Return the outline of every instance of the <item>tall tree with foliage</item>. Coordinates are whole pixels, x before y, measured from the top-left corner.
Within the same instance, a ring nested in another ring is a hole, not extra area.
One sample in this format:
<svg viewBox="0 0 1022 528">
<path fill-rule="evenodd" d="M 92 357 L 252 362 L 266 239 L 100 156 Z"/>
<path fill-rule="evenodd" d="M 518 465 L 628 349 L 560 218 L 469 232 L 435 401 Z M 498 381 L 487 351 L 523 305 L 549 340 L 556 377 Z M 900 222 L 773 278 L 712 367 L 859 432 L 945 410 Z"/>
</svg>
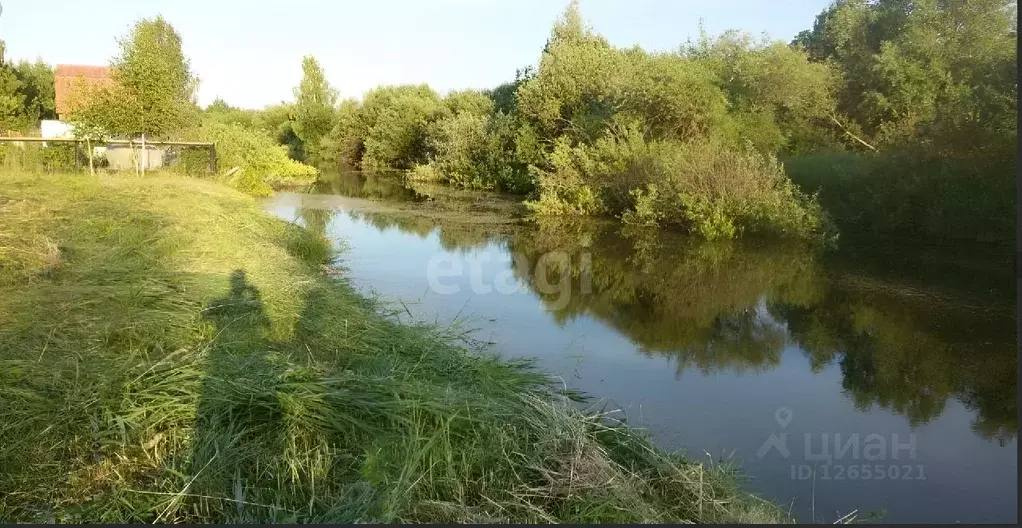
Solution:
<svg viewBox="0 0 1022 528">
<path fill-rule="evenodd" d="M 837 142 L 831 126 L 835 111 L 834 92 L 838 79 L 828 64 L 811 62 L 803 50 L 767 39 L 755 40 L 750 35 L 731 30 L 713 39 L 703 32 L 698 43 L 685 46 L 681 50 L 684 57 L 702 64 L 712 73 L 715 83 L 722 89 L 728 100 L 729 112 L 734 118 L 733 136 L 749 141 L 764 152 L 799 152 L 832 145 Z"/>
<path fill-rule="evenodd" d="M 336 108 L 338 93 L 329 83 L 322 68 L 313 56 L 305 56 L 302 61 L 303 77 L 300 83 L 294 90 L 295 99 L 293 131 L 303 143 L 306 156 L 312 159 L 319 159 L 320 143 L 322 139 L 334 126 L 336 119 Z"/>
<path fill-rule="evenodd" d="M 153 19 L 144 19 L 137 22 L 127 37 L 119 40 L 120 54 L 111 62 L 112 74 L 115 84 L 112 88 L 93 91 L 74 114 L 73 119 L 97 124 L 113 134 L 132 136 L 144 134 L 151 137 L 162 137 L 182 129 L 195 119 L 198 109 L 194 101 L 198 79 L 191 73 L 188 59 L 183 54 L 180 35 L 161 15 Z"/>
<path fill-rule="evenodd" d="M 9 129 L 19 127 L 21 123 L 25 99 L 22 90 L 22 84 L 14 69 L 8 65 L 4 57 L 5 53 L 5 43 L 0 39 L 0 129 Z"/>
<path fill-rule="evenodd" d="M 21 61 L 16 65 L 4 60 L 5 44 L 0 39 L 0 129 L 8 129 L 25 130 L 38 127 L 40 119 L 52 119 L 56 117 L 54 91 L 54 76 L 51 68 L 39 59 L 35 62 Z"/>
<path fill-rule="evenodd" d="M 56 119 L 54 75 L 53 69 L 40 59 L 34 62 L 20 61 L 15 68 L 15 73 L 22 84 L 22 92 L 25 96 L 24 105 L 25 116 L 32 126 L 37 125 L 40 120 L 49 119 Z"/>
<path fill-rule="evenodd" d="M 844 81 L 838 93 L 839 110 L 850 118 L 881 147 L 903 147 L 912 143 L 927 148 L 967 148 L 1014 136 L 1017 86 L 1016 40 L 1017 34 L 1017 9 L 1015 0 L 993 0 L 909 1 L 905 0 L 839 0 L 819 15 L 812 29 L 799 34 L 793 43 L 803 46 L 814 60 L 828 62 L 840 73 Z"/>
</svg>

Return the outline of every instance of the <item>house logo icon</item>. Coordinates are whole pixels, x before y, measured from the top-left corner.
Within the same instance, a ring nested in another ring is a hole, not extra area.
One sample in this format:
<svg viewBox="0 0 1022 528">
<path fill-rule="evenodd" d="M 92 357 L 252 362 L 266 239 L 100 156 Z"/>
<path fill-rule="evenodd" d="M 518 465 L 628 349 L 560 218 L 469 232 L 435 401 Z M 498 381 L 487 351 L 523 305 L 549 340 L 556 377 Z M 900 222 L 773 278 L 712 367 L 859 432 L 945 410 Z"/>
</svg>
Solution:
<svg viewBox="0 0 1022 528">
<path fill-rule="evenodd" d="M 762 459 L 773 449 L 777 450 L 785 460 L 790 456 L 790 452 L 787 446 L 787 441 L 788 435 L 785 431 L 780 433 L 772 433 L 766 441 L 761 446 L 757 452 L 757 458 Z M 780 407 L 775 413 L 775 419 L 783 431 L 792 421 L 793 415 L 792 410 L 786 407 Z"/>
</svg>

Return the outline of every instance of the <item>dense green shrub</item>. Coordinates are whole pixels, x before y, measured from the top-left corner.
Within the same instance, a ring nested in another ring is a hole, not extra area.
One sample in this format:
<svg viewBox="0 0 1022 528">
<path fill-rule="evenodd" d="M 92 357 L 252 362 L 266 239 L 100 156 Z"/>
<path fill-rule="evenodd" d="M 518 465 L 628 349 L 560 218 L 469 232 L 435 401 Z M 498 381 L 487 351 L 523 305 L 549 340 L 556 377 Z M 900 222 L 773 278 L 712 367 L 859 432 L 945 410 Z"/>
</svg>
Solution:
<svg viewBox="0 0 1022 528">
<path fill-rule="evenodd" d="M 816 238 L 827 235 L 823 214 L 816 200 L 803 194 L 792 184 L 775 158 L 760 153 L 749 147 L 736 149 L 713 141 L 646 140 L 637 124 L 615 128 L 591 145 L 581 144 L 573 147 L 565 140 L 559 141 L 551 157 L 552 170 L 538 170 L 539 199 L 526 203 L 533 211 L 543 214 L 612 214 L 632 223 L 680 226 L 706 238 L 733 238 L 744 232 L 784 235 L 800 238 Z"/>
<path fill-rule="evenodd" d="M 704 66 L 712 75 L 714 82 L 726 95 L 734 128 L 727 132 L 734 139 L 750 142 L 763 152 L 774 153 L 781 151 L 796 152 L 840 145 L 841 141 L 829 119 L 835 114 L 834 92 L 839 81 L 835 71 L 827 63 L 812 63 L 802 49 L 766 39 L 754 40 L 750 35 L 731 30 L 714 39 L 704 34 L 697 43 L 683 47 L 682 56 Z"/>
<path fill-rule="evenodd" d="M 313 183 L 319 171 L 312 167 L 288 158 L 287 147 L 275 144 L 271 138 L 257 131 L 234 124 L 227 124 L 214 120 L 206 120 L 199 126 L 185 133 L 185 136 L 192 140 L 214 142 L 216 147 L 218 178 L 224 178 L 231 186 L 253 195 L 268 195 L 274 186 L 281 186 Z"/>
<path fill-rule="evenodd" d="M 431 124 L 427 132 L 427 147 L 430 153 L 428 164 L 416 166 L 411 173 L 412 179 L 442 181 L 467 188 L 490 189 L 520 193 L 529 192 L 534 187 L 526 165 L 517 161 L 515 149 L 515 121 L 513 117 L 502 113 L 487 116 L 465 111 L 443 118 Z"/>
<path fill-rule="evenodd" d="M 369 170 L 410 169 L 416 164 L 426 162 L 426 132 L 429 124 L 449 112 L 436 92 L 424 84 L 420 85 L 385 86 L 369 91 L 361 103 L 350 101 L 342 102 L 335 127 L 321 141 L 323 159 L 332 162 L 340 161 L 353 166 Z"/>
<path fill-rule="evenodd" d="M 615 116 L 640 121 L 650 136 L 658 138 L 693 139 L 719 134 L 728 127 L 727 102 L 722 91 L 714 84 L 711 72 L 698 62 L 685 60 L 677 54 L 652 54 L 637 48 L 623 50 L 611 47 L 605 40 L 586 28 L 563 21 L 554 29 L 554 35 L 543 54 L 535 77 L 522 84 L 517 93 L 517 108 L 524 120 L 532 125 L 540 136 L 551 140 L 565 134 L 574 142 L 590 142 L 600 138 Z"/>
<path fill-rule="evenodd" d="M 0 147 L 0 168 L 12 171 L 22 171 L 67 172 L 75 170 L 83 165 L 82 160 L 74 144 L 68 143 L 50 143 L 45 145 L 38 143 L 25 143 L 21 144 L 3 143 Z"/>
</svg>

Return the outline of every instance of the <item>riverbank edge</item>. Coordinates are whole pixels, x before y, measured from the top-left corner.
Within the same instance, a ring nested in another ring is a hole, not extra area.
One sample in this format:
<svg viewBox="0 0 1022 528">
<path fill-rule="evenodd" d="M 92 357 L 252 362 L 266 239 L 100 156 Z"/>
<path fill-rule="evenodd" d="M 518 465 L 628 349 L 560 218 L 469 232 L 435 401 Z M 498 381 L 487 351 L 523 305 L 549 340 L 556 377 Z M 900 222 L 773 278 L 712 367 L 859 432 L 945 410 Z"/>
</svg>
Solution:
<svg viewBox="0 0 1022 528">
<path fill-rule="evenodd" d="M 0 173 L 0 293 L 0 392 L 7 403 L 0 412 L 0 467 L 0 518 L 7 521 L 178 522 L 354 522 L 435 521 L 452 522 L 777 522 L 791 520 L 775 505 L 740 490 L 740 474 L 729 464 L 703 464 L 657 449 L 643 433 L 599 414 L 583 414 L 546 376 L 525 363 L 506 361 L 456 343 L 441 327 L 398 324 L 375 304 L 326 272 L 333 253 L 321 233 L 315 233 L 316 214 L 300 219 L 310 230 L 269 217 L 252 198 L 215 183 L 174 176 L 131 177 Z"/>
</svg>

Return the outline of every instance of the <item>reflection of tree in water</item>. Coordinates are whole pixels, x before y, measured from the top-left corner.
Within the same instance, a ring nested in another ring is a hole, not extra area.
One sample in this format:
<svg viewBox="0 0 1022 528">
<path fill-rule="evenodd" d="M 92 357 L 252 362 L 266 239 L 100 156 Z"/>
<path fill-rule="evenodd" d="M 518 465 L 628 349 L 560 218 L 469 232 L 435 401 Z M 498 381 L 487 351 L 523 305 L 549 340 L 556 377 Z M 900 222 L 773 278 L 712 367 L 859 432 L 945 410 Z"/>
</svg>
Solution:
<svg viewBox="0 0 1022 528">
<path fill-rule="evenodd" d="M 418 201 L 424 198 L 406 185 L 402 174 L 376 174 L 349 170 L 349 171 L 328 172 L 321 176 L 317 182 L 315 192 L 323 194 L 333 194 L 368 199 L 374 199 L 396 201 Z"/>
<path fill-rule="evenodd" d="M 877 405 L 906 416 L 913 425 L 926 423 L 942 414 L 949 398 L 957 399 L 976 413 L 973 429 L 983 437 L 1004 440 L 1014 437 L 1016 420 L 1016 359 L 1010 316 L 976 312 L 950 302 L 909 296 L 892 287 L 886 290 L 864 287 L 855 281 L 843 280 L 839 276 L 830 281 L 824 304 L 807 309 L 780 305 L 775 311 L 788 322 L 789 330 L 817 370 L 837 360 L 843 375 L 843 384 L 858 408 L 865 410 Z"/>
<path fill-rule="evenodd" d="M 443 221 L 433 217 L 409 214 L 370 212 L 350 210 L 348 214 L 351 219 L 366 223 L 380 230 L 397 229 L 404 233 L 413 234 L 420 238 L 425 239 L 436 231 L 441 247 L 449 251 L 461 251 L 479 248 L 502 238 L 499 231 L 486 225 L 452 221 Z"/>
<path fill-rule="evenodd" d="M 320 237 L 326 237 L 327 227 L 335 211 L 330 209 L 307 207 L 300 207 L 298 213 L 302 221 L 305 228 Z"/>
<path fill-rule="evenodd" d="M 785 341 L 783 328 L 773 323 L 767 313 L 756 308 L 762 298 L 781 299 L 793 303 L 806 303 L 814 297 L 815 265 L 811 253 L 799 248 L 774 245 L 757 247 L 728 244 L 694 244 L 679 237 L 639 230 L 621 236 L 614 226 L 587 222 L 542 222 L 534 229 L 521 231 L 510 244 L 516 256 L 528 265 L 515 267 L 516 276 L 533 286 L 535 264 L 544 253 L 560 250 L 571 254 L 571 297 L 563 309 L 551 309 L 551 314 L 560 324 L 584 314 L 599 318 L 631 338 L 648 355 L 665 355 L 676 361 L 679 372 L 692 365 L 704 372 L 727 369 L 736 371 L 759 370 L 778 365 Z M 591 294 L 580 294 L 583 271 L 579 255 L 585 252 L 591 254 Z M 550 308 L 560 293 L 543 293 L 534 288 Z"/>
<path fill-rule="evenodd" d="M 876 405 L 905 416 L 915 426 L 942 415 L 950 398 L 956 398 L 975 413 L 974 428 L 979 436 L 1004 440 L 1015 436 L 1016 364 L 1012 309 L 995 306 L 997 298 L 979 303 L 963 299 L 963 285 L 947 292 L 938 276 L 924 278 L 941 292 L 935 298 L 920 296 L 919 277 L 911 284 L 903 276 L 879 276 L 875 269 L 861 270 L 854 264 L 862 258 L 858 254 L 850 267 L 824 266 L 819 255 L 803 247 L 775 243 L 698 243 L 667 233 L 619 227 L 609 222 L 559 220 L 539 222 L 515 232 L 508 243 L 515 275 L 533 290 L 559 325 L 581 316 L 594 316 L 630 338 L 644 354 L 666 356 L 675 362 L 679 374 L 690 367 L 703 372 L 761 372 L 778 366 L 785 346 L 799 345 L 815 373 L 835 363 L 842 369 L 843 387 L 857 407 L 864 410 Z M 369 213 L 348 213 L 380 229 L 396 228 L 425 238 L 438 229 L 441 245 L 448 250 L 470 250 L 502 238 L 487 226 L 441 221 L 431 217 Z M 568 261 L 548 261 L 546 283 L 556 285 L 562 271 L 570 276 L 570 295 L 564 305 L 559 291 L 545 291 L 536 283 L 535 268 L 541 256 L 557 250 L 568 254 Z M 589 294 L 581 294 L 584 266 L 580 254 L 590 254 Z M 987 311 L 962 308 L 971 304 L 989 307 Z"/>
<path fill-rule="evenodd" d="M 669 235 L 638 231 L 619 233 L 616 227 L 589 222 L 544 222 L 532 229 L 520 231 L 511 242 L 517 277 L 528 283 L 560 324 L 585 314 L 605 322 L 629 337 L 645 354 L 669 356 L 680 371 L 692 366 L 704 373 L 719 371 L 761 371 L 778 366 L 783 348 L 794 341 L 803 349 L 815 372 L 837 361 L 843 374 L 843 386 L 857 407 L 864 410 L 876 405 L 903 415 L 915 426 L 933 420 L 945 410 L 948 398 L 956 398 L 976 413 L 974 428 L 982 437 L 1004 439 L 1015 436 L 1016 362 L 1010 316 L 963 309 L 964 300 L 954 295 L 936 303 L 901 283 L 888 280 L 858 281 L 849 273 L 825 273 L 816 255 L 801 247 L 776 244 L 693 244 Z M 556 305 L 560 293 L 544 293 L 535 285 L 534 266 L 542 255 L 556 249 L 570 254 L 571 295 L 567 305 Z M 583 270 L 579 256 L 585 251 L 591 256 L 591 294 L 579 294 Z"/>
</svg>

